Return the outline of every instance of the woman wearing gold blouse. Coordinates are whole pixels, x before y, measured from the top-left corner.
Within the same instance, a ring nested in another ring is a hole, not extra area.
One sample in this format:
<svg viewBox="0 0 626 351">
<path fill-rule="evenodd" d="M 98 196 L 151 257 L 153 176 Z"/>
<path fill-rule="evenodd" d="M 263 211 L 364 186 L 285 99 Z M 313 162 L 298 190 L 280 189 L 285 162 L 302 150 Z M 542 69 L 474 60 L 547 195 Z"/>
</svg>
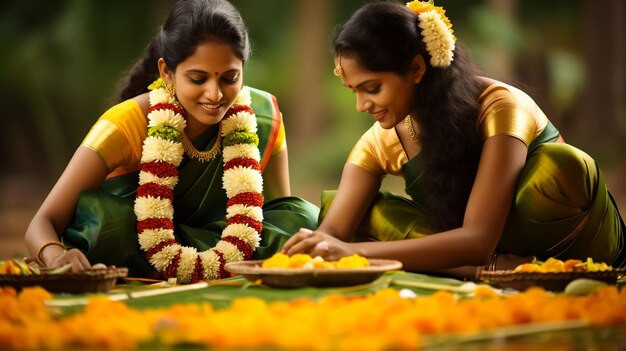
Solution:
<svg viewBox="0 0 626 351">
<path fill-rule="evenodd" d="M 484 267 L 504 269 L 535 257 L 542 259 L 550 257 L 584 259 L 588 257 L 617 266 L 625 266 L 624 223 L 594 160 L 584 152 L 564 142 L 558 131 L 529 96 L 515 87 L 480 76 L 452 34 L 451 26 L 442 9 L 425 2 L 415 1 L 406 5 L 386 2 L 365 5 L 340 27 L 334 40 L 335 72 L 345 86 L 355 93 L 357 110 L 371 114 L 376 121 L 355 145 L 347 161 L 337 192 L 324 192 L 322 199 L 321 225 L 314 231 L 303 229 L 286 243 L 283 252 L 290 254 L 304 252 L 333 259 L 356 253 L 368 257 L 400 260 L 406 270 L 445 273 L 474 279 Z M 382 179 L 387 174 L 404 177 L 409 199 L 379 190 Z"/>
</svg>

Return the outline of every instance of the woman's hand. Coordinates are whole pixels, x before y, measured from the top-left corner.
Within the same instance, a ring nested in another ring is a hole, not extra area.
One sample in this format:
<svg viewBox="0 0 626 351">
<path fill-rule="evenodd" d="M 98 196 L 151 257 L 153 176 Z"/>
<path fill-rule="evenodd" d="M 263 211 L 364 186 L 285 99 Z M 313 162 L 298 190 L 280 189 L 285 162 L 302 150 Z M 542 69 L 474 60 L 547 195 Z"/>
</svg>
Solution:
<svg viewBox="0 0 626 351">
<path fill-rule="evenodd" d="M 61 234 L 71 221 L 75 213 L 81 192 L 88 189 L 98 189 L 104 181 L 108 172 L 108 168 L 102 157 L 95 151 L 85 146 L 79 146 L 67 167 L 42 205 L 33 218 L 25 234 L 25 241 L 29 252 L 37 259 L 40 266 L 50 268 L 56 268 L 68 264 L 72 264 L 72 270 L 76 272 L 90 267 L 88 260 L 79 250 L 69 250 L 65 252 L 61 245 L 52 245 L 45 247 L 43 251 L 40 250 L 42 244 L 48 242 L 59 241 Z"/>
<path fill-rule="evenodd" d="M 51 269 L 61 267 L 70 264 L 71 266 L 72 272 L 80 272 L 91 267 L 91 265 L 85 255 L 78 249 L 74 248 L 74 249 L 67 250 L 57 255 L 50 258 L 45 262 L 41 262 L 45 267 Z"/>
<path fill-rule="evenodd" d="M 312 231 L 302 227 L 298 232 L 291 237 L 285 244 L 281 252 L 290 256 L 299 253 L 306 253 L 313 257 L 318 256 L 323 258 L 327 261 L 337 261 L 342 257 L 351 255 L 356 253 L 351 243 L 344 242 L 328 234 L 321 231 Z"/>
</svg>

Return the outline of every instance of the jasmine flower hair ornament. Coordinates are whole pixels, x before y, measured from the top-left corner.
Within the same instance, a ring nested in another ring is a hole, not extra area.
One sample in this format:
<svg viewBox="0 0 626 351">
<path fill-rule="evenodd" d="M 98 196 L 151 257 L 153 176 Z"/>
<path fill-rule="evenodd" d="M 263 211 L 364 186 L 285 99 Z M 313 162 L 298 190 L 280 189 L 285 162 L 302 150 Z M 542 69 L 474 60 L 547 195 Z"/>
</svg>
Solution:
<svg viewBox="0 0 626 351">
<path fill-rule="evenodd" d="M 435 6 L 432 0 L 427 2 L 418 0 L 407 3 L 407 7 L 418 16 L 419 24 L 425 45 L 430 57 L 430 62 L 433 67 L 440 67 L 444 68 L 449 66 L 453 60 L 456 37 L 453 35 L 452 24 L 446 16 L 445 11 L 442 7 Z"/>
</svg>

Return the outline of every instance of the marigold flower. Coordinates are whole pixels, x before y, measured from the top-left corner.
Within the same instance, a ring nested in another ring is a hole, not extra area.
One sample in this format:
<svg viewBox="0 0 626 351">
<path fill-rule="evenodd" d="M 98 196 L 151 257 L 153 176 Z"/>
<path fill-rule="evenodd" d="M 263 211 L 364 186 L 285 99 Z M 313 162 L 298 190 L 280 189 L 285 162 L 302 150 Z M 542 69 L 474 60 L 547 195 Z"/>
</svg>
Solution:
<svg viewBox="0 0 626 351">
<path fill-rule="evenodd" d="M 278 252 L 269 258 L 265 260 L 261 263 L 262 268 L 287 268 L 289 264 L 290 260 L 289 256 L 285 254 Z"/>
</svg>

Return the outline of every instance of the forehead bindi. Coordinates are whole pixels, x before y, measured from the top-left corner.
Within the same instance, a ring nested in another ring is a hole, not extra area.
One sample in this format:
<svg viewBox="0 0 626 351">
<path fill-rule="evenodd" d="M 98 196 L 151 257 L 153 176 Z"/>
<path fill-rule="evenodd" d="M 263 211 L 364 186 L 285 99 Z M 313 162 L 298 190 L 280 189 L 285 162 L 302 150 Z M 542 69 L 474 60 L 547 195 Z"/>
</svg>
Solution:
<svg viewBox="0 0 626 351">
<path fill-rule="evenodd" d="M 341 78 L 343 85 L 351 89 L 358 88 L 360 82 L 355 82 L 355 80 L 363 80 L 362 74 L 368 72 L 364 72 L 359 65 L 357 60 L 349 56 L 345 57 L 342 56 L 340 60 L 338 56 L 335 59 L 335 64 L 341 67 L 342 71 Z"/>
<path fill-rule="evenodd" d="M 353 89 L 354 89 L 354 85 L 350 83 L 348 83 L 345 78 L 346 77 L 342 77 L 341 80 L 342 85 L 343 85 L 348 88 Z"/>
</svg>

